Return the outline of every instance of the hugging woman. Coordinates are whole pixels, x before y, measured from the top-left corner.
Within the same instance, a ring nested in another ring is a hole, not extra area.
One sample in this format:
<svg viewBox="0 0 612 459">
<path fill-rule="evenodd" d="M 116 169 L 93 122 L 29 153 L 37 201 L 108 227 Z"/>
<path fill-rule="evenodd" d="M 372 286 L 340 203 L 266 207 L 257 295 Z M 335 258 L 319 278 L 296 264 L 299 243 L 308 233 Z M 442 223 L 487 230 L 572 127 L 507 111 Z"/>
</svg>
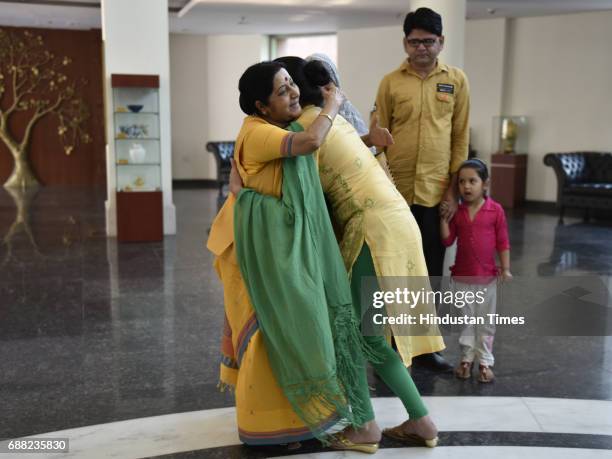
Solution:
<svg viewBox="0 0 612 459">
<path fill-rule="evenodd" d="M 288 132 L 285 128 L 300 114 L 299 91 L 281 64 L 266 62 L 249 67 L 239 80 L 240 106 L 247 114 L 236 142 L 234 159 L 245 188 L 236 196 L 230 195 L 212 225 L 207 247 L 216 255 L 215 267 L 223 283 L 226 320 L 222 346 L 221 383 L 235 387 L 237 417 L 240 439 L 247 444 L 258 445 L 292 443 L 317 437 L 337 448 L 374 452 L 380 435 L 368 394 L 364 395 L 356 389 L 366 383 L 363 353 L 376 360 L 359 333 L 358 324 L 353 312 L 349 282 L 327 213 L 314 159 L 310 153 L 321 145 L 344 98 L 334 85 L 324 88 L 324 113 L 303 132 Z M 338 424 L 352 427 L 330 439 L 326 434 L 330 427 Z"/>
</svg>

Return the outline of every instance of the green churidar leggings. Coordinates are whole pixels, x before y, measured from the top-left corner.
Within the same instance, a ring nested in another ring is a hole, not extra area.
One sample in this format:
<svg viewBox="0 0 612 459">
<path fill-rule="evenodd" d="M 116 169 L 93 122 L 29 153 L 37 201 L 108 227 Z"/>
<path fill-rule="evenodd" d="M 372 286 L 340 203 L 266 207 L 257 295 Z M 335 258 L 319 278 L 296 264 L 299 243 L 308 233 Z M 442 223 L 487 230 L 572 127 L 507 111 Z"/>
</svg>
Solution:
<svg viewBox="0 0 612 459">
<path fill-rule="evenodd" d="M 407 369 L 404 365 L 400 357 L 389 345 L 384 336 L 365 336 L 364 338 L 377 354 L 384 356 L 382 363 L 371 363 L 376 372 L 395 395 L 399 397 L 406 409 L 411 420 L 415 420 L 429 414 Z M 365 276 L 377 277 L 370 251 L 365 243 L 352 269 L 351 290 L 354 309 L 357 317 L 361 318 L 361 278 Z M 364 399 L 369 396 L 369 388 L 367 384 L 367 378 L 361 378 L 358 389 Z M 368 419 L 374 419 L 373 411 Z"/>
</svg>

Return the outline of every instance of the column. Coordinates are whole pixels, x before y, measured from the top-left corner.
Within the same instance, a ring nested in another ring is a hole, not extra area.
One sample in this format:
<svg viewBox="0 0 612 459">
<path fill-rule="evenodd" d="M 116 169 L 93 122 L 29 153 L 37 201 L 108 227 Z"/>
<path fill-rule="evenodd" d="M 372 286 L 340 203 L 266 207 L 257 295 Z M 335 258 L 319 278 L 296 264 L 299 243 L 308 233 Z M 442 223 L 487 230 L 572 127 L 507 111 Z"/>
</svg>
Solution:
<svg viewBox="0 0 612 459">
<path fill-rule="evenodd" d="M 106 104 L 107 160 L 107 182 L 106 221 L 107 235 L 115 236 L 117 231 L 116 218 L 116 176 L 114 142 L 115 132 L 110 74 L 154 74 L 160 76 L 159 105 L 161 165 L 161 178 L 163 198 L 164 234 L 176 234 L 176 222 L 175 209 L 172 198 L 170 95 L 168 0 L 102 0 L 101 4 L 104 51 L 104 77 Z"/>
</svg>

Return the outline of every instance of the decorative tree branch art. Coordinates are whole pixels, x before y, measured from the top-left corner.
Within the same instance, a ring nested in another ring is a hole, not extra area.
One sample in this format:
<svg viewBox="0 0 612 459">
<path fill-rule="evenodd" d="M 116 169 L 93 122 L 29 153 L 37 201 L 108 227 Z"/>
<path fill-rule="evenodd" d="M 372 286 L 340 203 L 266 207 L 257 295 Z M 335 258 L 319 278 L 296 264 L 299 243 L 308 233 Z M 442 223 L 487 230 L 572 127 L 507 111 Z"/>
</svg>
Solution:
<svg viewBox="0 0 612 459">
<path fill-rule="evenodd" d="M 70 155 L 80 142 L 87 143 L 91 142 L 91 136 L 82 129 L 89 117 L 89 110 L 79 91 L 87 82 L 73 82 L 64 72 L 71 63 L 70 57 L 57 57 L 45 48 L 43 38 L 29 31 L 19 31 L 0 28 L 0 139 L 7 147 L 14 159 L 14 169 L 4 186 L 8 188 L 19 188 L 23 189 L 39 185 L 29 161 L 28 154 L 33 131 L 40 120 L 48 116 L 54 116 L 58 122 L 57 133 L 66 155 Z M 16 129 L 10 118 L 18 114 L 27 119 L 24 129 Z"/>
</svg>

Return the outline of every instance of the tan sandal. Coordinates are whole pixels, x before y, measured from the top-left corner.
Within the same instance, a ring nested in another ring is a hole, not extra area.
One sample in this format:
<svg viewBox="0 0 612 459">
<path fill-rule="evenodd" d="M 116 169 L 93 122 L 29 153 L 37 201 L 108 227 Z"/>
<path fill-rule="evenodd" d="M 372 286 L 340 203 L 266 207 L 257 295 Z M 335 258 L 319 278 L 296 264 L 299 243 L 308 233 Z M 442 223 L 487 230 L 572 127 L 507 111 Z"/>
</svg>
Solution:
<svg viewBox="0 0 612 459">
<path fill-rule="evenodd" d="M 454 372 L 455 376 L 460 379 L 469 379 L 472 375 L 473 362 L 462 361 L 455 369 Z"/>
<path fill-rule="evenodd" d="M 431 439 L 426 439 L 416 434 L 412 433 L 408 433 L 404 432 L 401 426 L 395 426 L 397 427 L 384 429 L 381 433 L 384 435 L 395 440 L 401 441 L 403 443 L 407 445 L 416 446 L 426 446 L 430 448 L 436 447 L 438 443 L 438 437 Z"/>
<path fill-rule="evenodd" d="M 348 439 L 344 433 L 345 432 L 339 432 L 331 436 L 330 445 L 332 449 L 341 450 L 357 451 L 369 454 L 375 454 L 378 450 L 379 446 L 379 442 L 367 443 L 355 443 Z"/>
<path fill-rule="evenodd" d="M 495 376 L 493 372 L 489 366 L 483 365 L 479 365 L 479 371 L 478 382 L 483 383 L 489 383 L 495 380 Z"/>
</svg>

